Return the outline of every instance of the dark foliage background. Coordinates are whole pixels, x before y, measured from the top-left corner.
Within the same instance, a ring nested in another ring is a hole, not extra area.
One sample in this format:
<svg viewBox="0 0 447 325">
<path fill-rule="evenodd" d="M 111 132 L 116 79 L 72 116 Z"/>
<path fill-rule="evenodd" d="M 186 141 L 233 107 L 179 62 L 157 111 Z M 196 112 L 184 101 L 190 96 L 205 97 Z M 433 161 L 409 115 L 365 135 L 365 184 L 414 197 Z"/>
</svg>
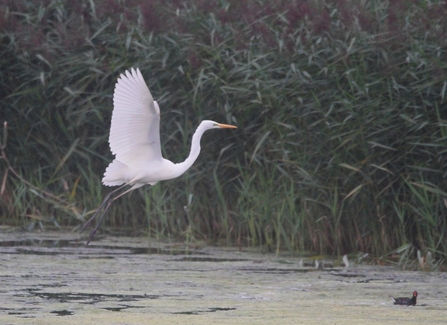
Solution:
<svg viewBox="0 0 447 325">
<path fill-rule="evenodd" d="M 107 145 L 114 84 L 119 74 L 132 67 L 139 67 L 162 110 L 162 139 L 165 157 L 178 163 L 188 155 L 190 137 L 201 118 L 239 125 L 236 132 L 208 132 L 202 140 L 203 151 L 194 167 L 181 178 L 144 189 L 120 200 L 108 214 L 107 225 L 136 232 L 144 230 L 155 236 L 183 237 L 249 245 L 261 245 L 269 248 L 336 254 L 363 252 L 378 256 L 395 253 L 408 255 L 418 250 L 445 257 L 447 250 L 446 198 L 447 74 L 447 3 L 443 1 L 247 1 L 175 1 L 145 0 L 59 1 L 12 1 L 0 0 L 0 120 L 9 122 L 6 152 L 12 170 L 2 161 L 1 215 L 4 223 L 78 226 L 99 204 L 107 191 L 100 183 L 104 169 L 112 158 Z"/>
</svg>

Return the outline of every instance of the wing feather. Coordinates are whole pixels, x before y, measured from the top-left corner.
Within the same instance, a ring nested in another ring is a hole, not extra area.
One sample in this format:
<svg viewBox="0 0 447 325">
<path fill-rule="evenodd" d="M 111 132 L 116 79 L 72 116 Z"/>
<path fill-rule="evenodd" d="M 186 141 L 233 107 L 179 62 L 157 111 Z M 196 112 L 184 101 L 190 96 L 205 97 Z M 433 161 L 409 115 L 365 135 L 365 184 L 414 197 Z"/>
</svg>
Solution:
<svg viewBox="0 0 447 325">
<path fill-rule="evenodd" d="M 116 155 L 116 159 L 126 164 L 132 164 L 135 160 L 144 159 L 144 160 L 161 158 L 160 135 L 159 136 L 160 122 L 160 113 L 158 105 L 154 100 L 145 82 L 139 69 L 132 69 L 120 75 L 116 84 L 113 99 L 114 106 L 112 117 L 109 142 L 112 153 Z"/>
</svg>

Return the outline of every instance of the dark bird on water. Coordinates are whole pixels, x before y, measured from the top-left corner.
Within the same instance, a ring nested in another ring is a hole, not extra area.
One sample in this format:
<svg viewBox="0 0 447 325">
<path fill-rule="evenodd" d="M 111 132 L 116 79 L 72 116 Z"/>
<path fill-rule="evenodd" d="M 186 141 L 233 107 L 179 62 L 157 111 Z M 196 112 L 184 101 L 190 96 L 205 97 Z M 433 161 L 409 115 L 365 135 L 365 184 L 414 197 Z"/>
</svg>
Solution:
<svg viewBox="0 0 447 325">
<path fill-rule="evenodd" d="M 416 304 L 417 296 L 418 294 L 416 290 L 415 292 L 414 290 L 412 298 L 400 297 L 397 298 L 391 297 L 392 301 L 393 299 L 394 305 L 398 305 L 415 306 Z"/>
</svg>

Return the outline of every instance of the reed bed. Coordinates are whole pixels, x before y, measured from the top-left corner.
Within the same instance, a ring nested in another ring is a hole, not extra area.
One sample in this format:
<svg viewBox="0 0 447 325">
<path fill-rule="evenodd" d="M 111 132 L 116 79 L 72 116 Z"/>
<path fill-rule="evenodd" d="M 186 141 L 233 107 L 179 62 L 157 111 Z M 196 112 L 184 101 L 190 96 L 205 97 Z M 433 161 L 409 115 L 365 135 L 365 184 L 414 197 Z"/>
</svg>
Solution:
<svg viewBox="0 0 447 325">
<path fill-rule="evenodd" d="M 8 135 L 2 164 L 1 213 L 4 224 L 78 227 L 97 207 L 108 190 L 100 185 L 103 171 L 112 158 L 107 143 L 112 107 L 113 86 L 119 74 L 130 67 L 139 67 L 162 110 L 161 136 L 164 156 L 178 163 L 188 155 L 190 137 L 202 118 L 238 125 L 237 132 L 209 132 L 202 140 L 202 153 L 195 165 L 183 177 L 140 190 L 118 201 L 108 214 L 106 226 L 135 233 L 143 230 L 151 236 L 264 247 L 273 251 L 312 252 L 337 255 L 360 252 L 390 260 L 397 255 L 429 252 L 442 260 L 447 254 L 447 210 L 447 117 L 446 100 L 447 78 L 447 7 L 444 1 L 240 1 L 82 0 L 74 2 L 51 0 L 37 2 L 23 1 L 0 1 L 1 120 L 8 121 Z"/>
</svg>

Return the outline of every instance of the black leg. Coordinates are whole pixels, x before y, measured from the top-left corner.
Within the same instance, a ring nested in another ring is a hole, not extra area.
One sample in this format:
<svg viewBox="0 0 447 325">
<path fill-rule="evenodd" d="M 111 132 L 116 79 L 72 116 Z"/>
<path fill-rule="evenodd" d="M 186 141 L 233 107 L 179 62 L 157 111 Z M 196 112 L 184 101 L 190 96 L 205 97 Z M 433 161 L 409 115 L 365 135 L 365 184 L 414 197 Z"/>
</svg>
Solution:
<svg viewBox="0 0 447 325">
<path fill-rule="evenodd" d="M 107 211 L 111 205 L 113 201 L 114 200 L 109 200 L 109 201 L 107 205 L 99 219 L 95 227 L 91 232 L 89 235 L 88 239 L 86 243 L 86 245 L 89 245 L 93 237 L 97 231 Z"/>
<path fill-rule="evenodd" d="M 97 225 L 90 235 L 87 244 L 90 242 L 93 236 L 96 232 L 106 212 L 110 206 L 113 201 L 117 198 L 123 194 L 115 196 L 117 197 L 112 198 L 113 193 L 114 194 L 126 186 L 128 185 L 126 183 L 118 188 L 109 193 L 105 198 L 100 206 L 91 218 L 86 222 L 85 223 L 81 229 L 80 232 L 81 233 L 89 226 L 98 215 L 107 203 L 108 203 L 107 207 L 104 210 L 101 216 Z"/>
</svg>

